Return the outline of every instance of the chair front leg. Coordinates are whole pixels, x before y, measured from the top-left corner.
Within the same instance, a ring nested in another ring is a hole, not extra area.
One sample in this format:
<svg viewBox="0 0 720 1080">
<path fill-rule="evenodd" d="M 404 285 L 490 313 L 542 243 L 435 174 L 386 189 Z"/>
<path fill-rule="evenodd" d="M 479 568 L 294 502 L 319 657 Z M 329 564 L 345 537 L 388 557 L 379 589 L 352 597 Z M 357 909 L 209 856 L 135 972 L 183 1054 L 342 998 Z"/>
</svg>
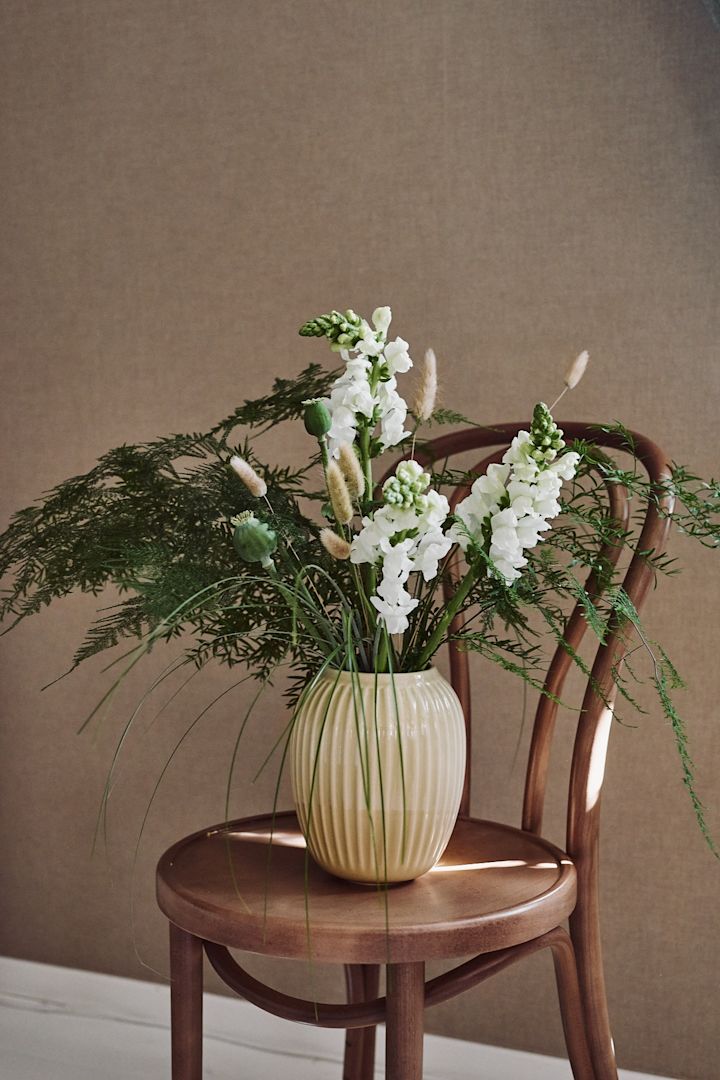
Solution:
<svg viewBox="0 0 720 1080">
<path fill-rule="evenodd" d="M 172 1065 L 172 1080 L 202 1080 L 202 1006 L 203 984 L 203 949 L 202 940 L 182 930 L 170 922 L 171 1023 Z"/>
<path fill-rule="evenodd" d="M 348 1029 L 346 1035 L 343 1080 L 372 1080 L 374 1072 L 376 1033 L 376 1027 Z M 355 964 L 345 966 L 348 1002 L 354 1002 L 372 1000 L 378 996 L 379 988 L 379 965 L 370 965 Z"/>
<path fill-rule="evenodd" d="M 425 977 L 425 966 L 423 962 L 387 965 L 386 1028 L 386 1080 L 422 1080 Z"/>
</svg>

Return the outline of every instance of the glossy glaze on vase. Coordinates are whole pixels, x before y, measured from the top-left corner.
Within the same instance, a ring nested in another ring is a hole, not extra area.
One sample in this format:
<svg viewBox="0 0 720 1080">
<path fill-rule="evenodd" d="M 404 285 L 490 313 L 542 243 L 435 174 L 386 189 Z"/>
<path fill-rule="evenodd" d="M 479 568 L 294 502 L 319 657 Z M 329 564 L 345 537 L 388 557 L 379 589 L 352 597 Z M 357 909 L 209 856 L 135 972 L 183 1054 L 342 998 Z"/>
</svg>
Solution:
<svg viewBox="0 0 720 1080">
<path fill-rule="evenodd" d="M 457 817 L 464 781 L 466 737 L 462 707 L 451 686 L 436 669 L 393 676 L 326 671 L 306 695 L 295 722 L 291 747 L 293 791 L 298 815 L 313 858 L 325 869 L 337 876 L 360 882 L 395 882 L 415 879 L 433 867 L 445 849 Z"/>
</svg>

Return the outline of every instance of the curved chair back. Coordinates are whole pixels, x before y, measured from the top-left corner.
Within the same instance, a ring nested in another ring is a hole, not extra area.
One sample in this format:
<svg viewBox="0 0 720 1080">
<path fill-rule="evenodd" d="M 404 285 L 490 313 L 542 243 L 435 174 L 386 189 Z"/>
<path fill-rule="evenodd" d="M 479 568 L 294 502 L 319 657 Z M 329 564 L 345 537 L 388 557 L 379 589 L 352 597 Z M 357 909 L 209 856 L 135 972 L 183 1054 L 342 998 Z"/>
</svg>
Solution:
<svg viewBox="0 0 720 1080">
<path fill-rule="evenodd" d="M 616 688 L 612 675 L 625 656 L 629 644 L 628 625 L 621 617 L 614 617 L 605 640 L 598 647 L 578 719 L 569 784 L 567 823 L 567 851 L 576 861 L 593 860 L 598 837 L 600 801 Z M 639 610 L 653 581 L 653 571 L 645 555 L 663 553 L 674 499 L 665 483 L 671 476 L 664 453 L 646 437 L 630 431 L 633 451 L 646 470 L 657 497 L 650 500 L 636 551 L 624 577 L 623 586 L 635 608 Z M 542 825 L 548 770 L 558 704 L 573 659 L 560 642 L 550 664 L 535 715 L 526 774 L 522 821 L 522 829 L 539 834 Z M 486 428 L 473 428 L 442 436 L 423 445 L 414 456 L 427 466 L 471 450 L 498 447 L 471 470 L 474 475 L 481 475 L 492 462 L 499 461 L 518 430 L 530 423 L 505 423 Z M 464 709 L 470 749 L 471 727 L 471 701 L 468 653 L 449 643 L 451 680 Z M 588 441 L 599 447 L 623 451 L 628 449 L 627 436 L 615 431 L 605 432 L 589 423 L 563 423 L 565 439 Z M 606 483 L 610 515 L 622 530 L 629 521 L 629 501 L 626 489 L 617 483 Z M 577 603 L 567 622 L 563 640 L 576 652 L 587 626 L 581 603 Z M 471 756 L 469 752 L 461 814 L 468 815 L 470 802 Z M 616 545 L 606 545 L 600 556 L 616 564 L 622 549 Z M 585 588 L 592 599 L 602 592 L 597 578 L 591 572 Z M 451 498 L 451 508 L 469 493 L 470 484 L 458 487 Z M 452 580 L 445 583 L 446 597 L 452 591 Z M 462 626 L 461 616 L 453 626 L 456 631 Z"/>
</svg>

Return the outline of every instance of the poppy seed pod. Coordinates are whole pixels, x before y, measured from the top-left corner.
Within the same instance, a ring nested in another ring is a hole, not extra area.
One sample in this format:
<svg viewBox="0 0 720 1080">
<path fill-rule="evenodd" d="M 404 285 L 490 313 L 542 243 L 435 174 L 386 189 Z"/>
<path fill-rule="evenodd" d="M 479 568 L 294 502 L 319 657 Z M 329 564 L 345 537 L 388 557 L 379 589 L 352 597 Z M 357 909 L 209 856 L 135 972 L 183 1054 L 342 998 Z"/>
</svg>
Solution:
<svg viewBox="0 0 720 1080">
<path fill-rule="evenodd" d="M 318 439 L 322 439 L 329 433 L 332 423 L 332 419 L 329 411 L 324 402 L 320 399 L 311 399 L 303 402 L 305 409 L 303 417 L 306 431 L 311 435 Z"/>
<path fill-rule="evenodd" d="M 277 534 L 266 524 L 258 520 L 251 511 L 246 511 L 233 518 L 231 522 L 235 527 L 233 535 L 233 542 L 237 552 L 243 560 L 250 563 L 259 562 L 266 569 L 274 565 L 271 557 L 277 546 Z"/>
</svg>

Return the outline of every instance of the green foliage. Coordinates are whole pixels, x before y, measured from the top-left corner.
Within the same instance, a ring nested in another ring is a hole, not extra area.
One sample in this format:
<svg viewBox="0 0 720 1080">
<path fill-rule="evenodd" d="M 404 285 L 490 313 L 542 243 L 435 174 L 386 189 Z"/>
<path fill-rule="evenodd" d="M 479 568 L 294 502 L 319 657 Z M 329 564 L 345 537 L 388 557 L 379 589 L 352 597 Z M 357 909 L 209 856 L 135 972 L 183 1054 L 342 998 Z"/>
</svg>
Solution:
<svg viewBox="0 0 720 1080">
<path fill-rule="evenodd" d="M 187 653 L 200 666 L 210 658 L 229 664 L 248 663 L 260 679 L 289 652 L 311 668 L 318 658 L 318 640 L 310 635 L 293 639 L 292 613 L 277 603 L 277 586 L 238 560 L 232 544 L 231 516 L 243 511 L 258 511 L 258 504 L 226 464 L 233 452 L 254 461 L 249 444 L 230 441 L 237 426 L 260 428 L 302 415 L 304 399 L 326 392 L 333 375 L 313 364 L 294 380 L 276 380 L 271 395 L 247 402 L 208 433 L 170 436 L 147 443 L 120 447 L 105 454 L 88 474 L 71 478 L 50 492 L 43 502 L 18 512 L 0 541 L 0 573 L 12 582 L 0 601 L 0 618 L 16 622 L 75 590 L 98 595 L 112 583 L 123 598 L 92 626 L 74 657 L 72 666 L 129 638 L 139 639 L 154 633 L 166 641 L 187 631 L 195 638 Z M 299 508 L 309 467 L 300 470 L 264 468 L 273 508 L 265 514 L 273 528 L 300 552 L 318 559 L 317 528 Z M 192 596 L 202 597 L 197 603 L 181 607 Z M 271 628 L 267 624 L 268 611 L 273 611 Z"/>
</svg>

